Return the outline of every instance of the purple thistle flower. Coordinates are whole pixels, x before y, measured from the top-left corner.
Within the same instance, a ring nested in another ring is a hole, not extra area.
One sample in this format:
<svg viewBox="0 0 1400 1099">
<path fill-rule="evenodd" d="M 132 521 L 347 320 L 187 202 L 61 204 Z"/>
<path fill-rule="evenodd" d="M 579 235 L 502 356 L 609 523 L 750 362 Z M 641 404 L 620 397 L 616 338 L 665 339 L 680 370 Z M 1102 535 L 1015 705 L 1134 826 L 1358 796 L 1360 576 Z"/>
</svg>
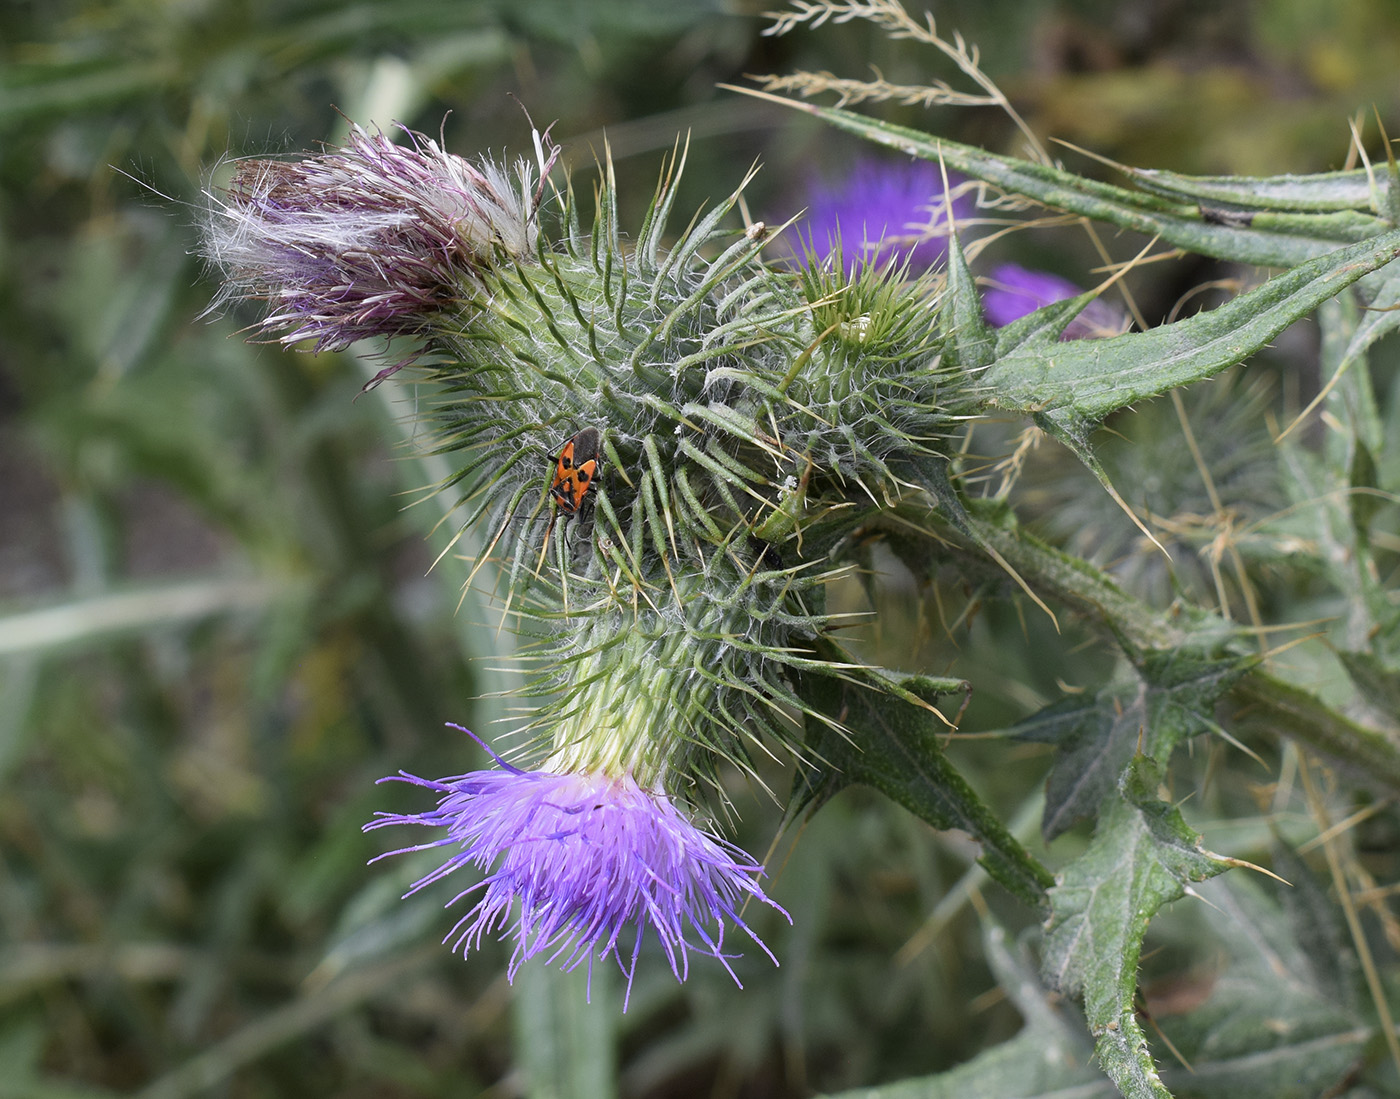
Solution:
<svg viewBox="0 0 1400 1099">
<path fill-rule="evenodd" d="M 918 273 L 939 264 L 946 256 L 948 227 L 943 174 L 939 165 L 925 160 L 896 162 L 861 159 L 839 186 L 817 185 L 811 195 L 806 223 L 800 238 L 817 261 L 828 259 L 839 247 L 846 258 L 847 271 L 852 277 L 860 266 L 879 266 L 893 259 L 897 264 L 908 260 L 911 272 Z M 956 218 L 970 215 L 971 200 L 960 198 L 952 201 Z M 962 181 L 955 176 L 948 180 L 954 187 Z"/>
<path fill-rule="evenodd" d="M 741 918 L 740 908 L 750 897 L 788 914 L 765 895 L 757 880 L 764 872 L 745 853 L 695 826 L 663 792 L 643 789 L 631 775 L 520 770 L 494 755 L 501 768 L 433 781 L 403 773 L 379 781 L 401 781 L 438 792 L 437 809 L 415 814 L 378 813 L 364 830 L 402 824 L 447 828 L 446 836 L 377 857 L 441 847 L 455 849 L 440 867 L 413 884 L 406 897 L 466 866 L 493 867 L 482 881 L 452 898 L 451 904 L 480 889 L 480 896 L 447 936 L 465 956 L 487 934 L 507 927 L 517 900 L 520 908 L 512 930 L 516 941 L 507 974 L 512 979 L 523 962 L 544 952 L 565 971 L 612 955 L 626 977 L 629 996 L 646 927 L 654 928 L 677 980 L 687 977 L 690 950 L 716 957 L 739 983 L 723 947 L 726 921 L 743 931 L 777 964 L 771 952 Z M 628 924 L 636 926 L 631 945 L 618 943 Z"/>
<path fill-rule="evenodd" d="M 1070 281 L 1048 272 L 1031 270 L 1016 264 L 1009 263 L 996 266 L 987 277 L 988 284 L 982 295 L 984 312 L 989 323 L 998 327 L 1006 325 L 1046 305 L 1078 296 L 1084 291 Z M 1060 335 L 1061 340 L 1104 337 L 1118 334 L 1125 330 L 1125 318 L 1121 312 L 1100 298 L 1092 300 L 1069 324 Z"/>
<path fill-rule="evenodd" d="M 440 313 L 459 309 L 474 291 L 478 271 L 504 256 L 523 261 L 533 256 L 539 191 L 531 167 L 522 161 L 514 177 L 489 161 L 476 165 L 445 151 L 424 135 L 405 129 L 410 144 L 396 146 L 384 133 L 353 126 L 344 147 L 297 161 L 248 160 L 239 162 L 227 192 L 211 196 L 204 241 L 207 257 L 225 271 L 227 281 L 213 309 L 230 300 L 264 300 L 270 312 L 256 327 L 286 345 L 313 340 L 314 350 L 341 350 L 359 338 L 420 333 Z M 536 135 L 541 183 L 558 153 L 545 135 Z"/>
</svg>

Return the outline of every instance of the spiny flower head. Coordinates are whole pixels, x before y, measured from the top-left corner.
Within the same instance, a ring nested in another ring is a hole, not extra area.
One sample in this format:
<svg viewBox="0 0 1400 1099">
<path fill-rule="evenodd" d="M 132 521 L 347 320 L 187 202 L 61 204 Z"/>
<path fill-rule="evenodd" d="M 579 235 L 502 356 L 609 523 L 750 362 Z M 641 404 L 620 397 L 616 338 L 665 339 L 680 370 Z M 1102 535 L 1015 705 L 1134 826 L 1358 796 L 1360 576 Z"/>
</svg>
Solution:
<svg viewBox="0 0 1400 1099">
<path fill-rule="evenodd" d="M 496 757 L 499 768 L 433 781 L 402 773 L 392 779 L 425 788 L 439 795 L 436 808 L 413 814 L 379 813 L 365 830 L 400 824 L 446 829 L 444 836 L 390 854 L 438 848 L 450 851 L 445 863 L 412 885 L 409 895 L 467 866 L 489 871 L 483 881 L 453 897 L 453 903 L 479 891 L 476 902 L 447 935 L 465 955 L 488 935 L 508 927 L 516 942 L 507 974 L 512 979 L 522 963 L 542 954 L 568 972 L 585 962 L 591 975 L 594 959 L 614 958 L 625 976 L 629 993 L 648 926 L 654 931 L 678 980 L 687 978 L 691 950 L 717 958 L 736 980 L 724 942 L 727 924 L 745 933 L 776 963 L 776 959 L 739 914 L 750 898 L 782 911 L 757 884 L 763 870 L 744 853 L 695 825 L 659 787 L 643 786 L 630 771 L 573 770 L 562 756 L 547 761 L 543 769 L 525 771 Z"/>
<path fill-rule="evenodd" d="M 744 853 L 696 824 L 687 813 L 699 781 L 713 773 L 717 756 L 743 765 L 745 752 L 734 727 L 748 714 L 772 722 L 761 696 L 773 692 L 716 654 L 716 647 L 736 645 L 739 609 L 725 623 L 712 621 L 703 598 L 689 604 L 667 604 L 628 623 L 615 609 L 573 608 L 549 653 L 552 663 L 536 686 L 551 695 L 523 727 L 542 742 L 535 769 L 521 769 L 492 754 L 498 767 L 435 781 L 401 773 L 397 779 L 437 793 L 436 808 L 408 814 L 379 814 L 366 829 L 404 823 L 446 830 L 425 844 L 401 850 L 442 849 L 449 853 L 442 865 L 413 885 L 410 894 L 467 866 L 487 872 L 483 880 L 453 900 L 480 893 L 446 938 L 465 954 L 498 931 L 514 939 L 510 976 L 527 960 L 541 955 L 567 970 L 611 956 L 620 967 L 630 988 L 648 928 L 654 932 L 677 979 L 686 979 L 691 950 L 716 958 L 734 975 L 725 935 L 737 928 L 773 957 L 740 913 L 750 899 L 778 908 L 761 889 L 762 868 Z M 678 576 L 676 597 L 690 584 Z M 697 630 L 717 631 L 697 642 Z M 574 581 L 589 590 L 584 576 Z"/>
<path fill-rule="evenodd" d="M 902 453 L 926 454 L 947 444 L 964 381 L 940 366 L 936 292 L 891 265 L 864 268 L 855 276 L 826 267 L 794 274 L 761 263 L 763 240 L 722 227 L 740 192 L 698 217 L 679 240 L 664 242 L 679 166 L 674 167 L 632 245 L 623 245 L 610 178 L 599 191 L 599 211 L 591 234 L 581 232 L 571 199 L 561 219 L 571 230 L 535 264 L 504 267 L 487 278 L 492 307 L 436 334 L 441 399 L 434 413 L 441 449 L 458 453 L 463 525 L 485 522 L 516 577 L 529 578 L 543 533 L 569 533 L 612 556 L 602 567 L 628 607 L 637 588 L 668 587 L 678 565 L 715 578 L 714 560 L 723 555 L 747 564 L 732 573 L 741 583 L 768 551 L 746 542 L 751 536 L 773 548 L 785 563 L 803 558 L 785 544 L 802 540 L 801 516 L 848 505 L 852 489 L 873 500 L 892 485 L 891 460 Z M 589 508 L 565 525 L 553 526 L 549 493 L 557 456 L 570 438 L 596 431 L 599 465 Z M 770 520 L 786 512 L 791 520 L 779 531 Z"/>
<path fill-rule="evenodd" d="M 443 151 L 433 139 L 405 129 L 409 144 L 395 145 L 386 134 L 354 125 L 344 146 L 296 161 L 248 160 L 238 162 L 228 190 L 211 195 L 204 236 L 206 255 L 225 272 L 226 282 L 216 307 L 229 300 L 264 300 L 270 311 L 256 328 L 286 345 L 310 340 L 316 350 L 342 349 L 361 337 L 421 334 L 446 312 L 457 312 L 475 296 L 481 271 L 505 258 L 526 262 L 536 248 L 538 187 L 558 151 L 536 133 L 538 168 L 522 160 L 512 174 L 487 160 L 477 164 Z"/>
<path fill-rule="evenodd" d="M 760 262 L 765 239 L 722 227 L 740 192 L 700 215 L 677 241 L 666 235 L 684 157 L 675 158 L 636 236 L 622 233 L 608 164 L 591 233 L 583 231 L 571 190 L 561 191 L 551 240 L 537 237 L 539 184 L 530 165 L 519 166 L 517 185 L 489 164 L 476 167 L 412 132 L 407 147 L 357 129 L 343 148 L 299 162 L 246 165 L 211 215 L 207 250 L 230 275 L 225 297 L 267 297 L 272 306 L 259 331 L 337 348 L 363 335 L 410 335 L 437 391 L 425 404 L 441 451 L 457 453 L 460 466 L 443 487 L 462 492 L 462 524 L 489 523 L 490 545 L 508 564 L 511 585 L 529 584 L 557 515 L 550 492 L 560 451 L 575 437 L 597 440 L 593 507 L 558 529 L 592 541 L 592 576 L 613 575 L 615 602 L 631 605 L 638 590 L 667 586 L 679 568 L 716 577 L 713 561 L 726 555 L 740 566 L 726 573 L 745 585 L 770 545 L 787 561 L 787 540 L 802 540 L 800 511 L 845 507 L 854 484 L 872 501 L 897 480 L 889 460 L 906 450 L 924 454 L 946 441 L 954 379 L 939 369 L 935 300 L 911 290 L 893 267 L 865 268 L 852 285 L 804 287 L 798 277 Z M 537 135 L 537 170 L 547 172 L 554 154 Z M 843 318 L 827 318 L 833 296 Z"/>
<path fill-rule="evenodd" d="M 1070 281 L 1048 272 L 1028 269 L 1012 262 L 994 267 L 987 277 L 987 285 L 982 297 L 984 311 L 988 321 L 998 327 L 1006 325 L 1044 306 L 1080 295 L 1083 291 Z M 1094 298 L 1061 332 L 1060 340 L 1109 337 L 1125 331 L 1126 320 L 1121 311 L 1099 298 Z"/>
<path fill-rule="evenodd" d="M 446 830 L 423 846 L 451 853 L 415 890 L 469 865 L 487 872 L 476 902 L 452 933 L 464 953 L 498 930 L 515 937 L 511 971 L 541 953 L 567 968 L 612 956 L 631 982 L 647 926 L 654 929 L 678 978 L 695 949 L 727 963 L 726 926 L 753 935 L 738 913 L 745 899 L 767 901 L 755 862 L 693 823 L 684 810 L 723 759 L 752 774 L 750 747 L 775 741 L 800 754 L 800 719 L 824 720 L 796 690 L 797 675 L 845 670 L 823 645 L 827 556 L 869 509 L 907 489 L 911 461 L 940 457 L 969 384 L 942 356 L 937 279 L 911 280 L 909 263 L 865 263 L 853 274 L 838 262 L 797 274 L 762 263 L 764 236 L 724 228 L 744 185 L 671 240 L 667 225 L 684 156 L 675 156 L 638 233 L 621 231 L 611 166 L 605 161 L 593 227 L 584 232 L 570 187 L 558 191 L 548 237 L 538 235 L 539 197 L 554 154 L 537 135 L 537 165 L 521 164 L 514 175 L 452 157 L 416 133 L 404 147 L 357 128 L 343 148 L 299 162 L 245 165 L 211 213 L 207 250 L 229 275 L 228 296 L 270 301 L 259 331 L 332 349 L 366 335 L 411 336 L 432 395 L 422 405 L 435 448 L 459 459 L 441 488 L 459 494 L 461 525 L 484 527 L 484 559 L 500 565 L 507 607 L 541 664 L 527 692 L 546 697 L 522 724 L 546 750 L 534 771 L 508 765 L 435 781 L 401 773 L 399 780 L 435 792 L 439 804 L 427 812 L 381 815 L 367 827 L 410 824 Z M 559 492 L 566 452 L 586 450 L 589 481 Z M 930 177 L 895 227 L 901 230 L 938 191 Z"/>
</svg>

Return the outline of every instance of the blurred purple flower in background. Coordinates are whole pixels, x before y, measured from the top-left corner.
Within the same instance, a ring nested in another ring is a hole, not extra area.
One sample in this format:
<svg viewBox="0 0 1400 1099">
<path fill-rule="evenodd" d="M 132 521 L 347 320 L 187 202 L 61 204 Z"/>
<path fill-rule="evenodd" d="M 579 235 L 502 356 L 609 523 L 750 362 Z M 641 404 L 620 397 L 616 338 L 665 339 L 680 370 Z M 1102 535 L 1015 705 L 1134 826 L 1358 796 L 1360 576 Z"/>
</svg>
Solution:
<svg viewBox="0 0 1400 1099">
<path fill-rule="evenodd" d="M 941 263 L 947 255 L 947 234 L 976 210 L 970 195 L 953 198 L 954 227 L 949 228 L 941 166 L 929 161 L 886 161 L 862 158 L 840 184 L 816 184 L 811 193 L 806 223 L 798 233 L 808 255 L 799 258 L 822 262 L 841 249 L 848 275 L 854 277 L 859 268 L 908 261 L 911 274 L 917 275 Z M 983 304 L 987 321 L 1001 327 L 1048 304 L 1078 296 L 1082 288 L 1056 275 L 1007 262 L 993 269 L 984 281 Z M 1064 340 L 1107 337 L 1120 333 L 1128 327 L 1123 312 L 1101 299 L 1094 299 L 1070 322 L 1060 337 Z M 955 191 L 962 178 L 949 176 L 949 188 Z"/>
<path fill-rule="evenodd" d="M 1032 270 L 1013 263 L 1006 263 L 993 268 L 987 277 L 982 296 L 985 317 L 994 326 L 1004 326 L 1046 305 L 1078 296 L 1083 290 L 1068 280 L 1047 272 Z M 1090 302 L 1065 329 L 1060 338 L 1066 340 L 1112 336 L 1125 330 L 1125 317 L 1117 308 L 1099 298 Z"/>
<path fill-rule="evenodd" d="M 849 275 L 862 266 L 878 266 L 893 258 L 898 263 L 908 259 L 912 275 L 941 263 L 947 252 L 947 206 L 944 196 L 944 178 L 940 165 L 927 161 L 883 161 L 866 158 L 858 160 L 850 173 L 838 185 L 817 184 L 810 193 L 806 222 L 799 233 L 802 243 L 819 262 L 832 255 L 840 247 Z M 971 215 L 974 205 L 969 197 L 957 197 L 953 202 L 955 221 Z M 950 176 L 948 182 L 952 189 L 962 182 L 960 177 Z"/>
</svg>

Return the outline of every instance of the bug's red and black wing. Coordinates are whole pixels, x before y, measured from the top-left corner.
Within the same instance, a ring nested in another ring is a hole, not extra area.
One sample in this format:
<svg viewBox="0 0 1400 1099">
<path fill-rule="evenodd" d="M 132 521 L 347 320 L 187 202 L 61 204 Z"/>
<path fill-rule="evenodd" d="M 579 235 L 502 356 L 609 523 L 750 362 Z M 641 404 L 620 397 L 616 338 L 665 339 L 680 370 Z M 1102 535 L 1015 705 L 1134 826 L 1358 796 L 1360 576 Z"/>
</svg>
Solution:
<svg viewBox="0 0 1400 1099">
<path fill-rule="evenodd" d="M 598 456 L 600 437 L 597 429 L 590 427 L 579 432 L 566 442 L 558 457 L 554 477 L 549 492 L 561 511 L 570 514 L 576 513 L 597 477 L 599 466 Z"/>
</svg>

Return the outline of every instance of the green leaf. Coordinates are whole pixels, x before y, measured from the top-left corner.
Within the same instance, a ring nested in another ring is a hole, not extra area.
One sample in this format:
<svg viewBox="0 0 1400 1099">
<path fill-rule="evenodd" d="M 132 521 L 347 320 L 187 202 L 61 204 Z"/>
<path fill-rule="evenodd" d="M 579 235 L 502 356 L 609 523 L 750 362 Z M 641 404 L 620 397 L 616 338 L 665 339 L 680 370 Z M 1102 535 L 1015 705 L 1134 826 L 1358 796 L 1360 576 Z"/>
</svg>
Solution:
<svg viewBox="0 0 1400 1099">
<path fill-rule="evenodd" d="M 1104 572 L 1049 545 L 1016 524 L 1014 513 L 1002 506 L 986 507 L 974 500 L 965 520 L 974 528 L 967 545 L 941 531 L 940 559 L 955 562 L 968 578 L 984 582 L 1007 577 L 1004 561 L 1035 591 L 1137 647 L 1169 651 L 1192 639 L 1199 650 L 1208 636 L 1223 645 L 1238 628 L 1206 610 L 1184 603 L 1161 612 L 1123 592 Z M 1240 677 L 1230 693 L 1235 733 L 1247 728 L 1269 738 L 1288 737 L 1324 755 L 1334 764 L 1369 781 L 1400 790 L 1400 751 L 1385 734 L 1347 717 L 1306 690 L 1256 667 Z M 928 522 L 927 509 L 921 503 L 900 508 L 905 537 Z M 916 554 L 902 548 L 899 555 L 919 573 Z M 993 561 L 979 547 L 986 545 L 998 551 Z"/>
<path fill-rule="evenodd" d="M 914 157 L 943 162 L 949 169 L 1048 206 L 1132 230 L 1183 249 L 1223 259 L 1264 266 L 1291 267 L 1330 252 L 1339 245 L 1379 234 L 1386 223 L 1350 209 L 1312 213 L 1266 212 L 1242 219 L 1219 219 L 1214 210 L 1208 215 L 1197 202 L 1114 186 L 1049 166 L 993 153 L 902 126 L 871 119 L 843 109 L 823 107 L 761 92 L 746 92 L 819 118 L 840 129 Z"/>
<path fill-rule="evenodd" d="M 1184 895 L 1189 884 L 1206 880 L 1230 867 L 1231 861 L 1206 851 L 1175 808 L 1155 799 L 1156 768 L 1140 757 L 1126 775 L 1120 795 L 1109 799 L 1089 848 L 1063 870 L 1050 894 L 1052 914 L 1046 926 L 1043 971 L 1047 981 L 1067 995 L 1081 995 L 1101 1066 L 1128 1099 L 1169 1097 L 1157 1073 L 1134 1009 L 1137 966 L 1149 921 L 1163 905 Z"/>
<path fill-rule="evenodd" d="M 993 361 L 996 342 L 983 314 L 982 304 L 960 243 L 956 235 L 950 235 L 946 267 L 947 288 L 940 312 L 940 319 L 944 340 L 944 357 L 948 365 L 970 373 L 988 365 Z"/>
<path fill-rule="evenodd" d="M 1207 205 L 1242 209 L 1299 212 L 1336 212 L 1355 210 L 1380 213 L 1385 209 L 1386 179 L 1363 169 L 1305 175 L 1288 174 L 1268 177 L 1194 176 L 1162 170 L 1123 166 L 1123 170 L 1144 189 L 1166 197 L 1187 199 Z"/>
<path fill-rule="evenodd" d="M 1222 656 L 1187 647 L 1170 651 L 1149 652 L 1139 656 L 1133 679 L 1055 703 L 1015 726 L 1010 732 L 1021 739 L 1056 744 L 1058 751 L 1047 782 L 1046 806 L 1042 832 L 1048 842 L 1079 821 L 1091 817 L 1104 799 L 1112 795 L 1139 752 L 1164 767 L 1174 747 L 1184 739 L 1217 729 L 1212 713 L 1215 704 L 1244 672 L 1250 661 L 1231 655 Z"/>
<path fill-rule="evenodd" d="M 1090 291 L 1071 298 L 1049 303 L 995 330 L 995 348 L 993 359 L 1002 357 L 1024 346 L 1049 345 L 1057 342 L 1065 329 L 1098 295 L 1095 291 Z"/>
<path fill-rule="evenodd" d="M 1400 230 L 1314 259 L 1273 279 L 1218 308 L 1149 330 L 1104 339 L 1024 346 L 1001 358 L 979 380 L 989 393 L 988 407 L 1009 411 L 1073 416 L 1095 422 L 1116 410 L 1184 384 L 1211 377 L 1243 361 L 1269 343 L 1290 324 L 1317 308 L 1361 277 L 1400 257 Z"/>
<path fill-rule="evenodd" d="M 815 775 L 798 776 L 795 805 L 819 804 L 847 785 L 862 784 L 875 788 L 934 827 L 962 829 L 984 846 L 980 862 L 988 874 L 1025 902 L 1042 909 L 1052 877 L 1016 840 L 946 758 L 938 739 L 949 727 L 931 707 L 938 697 L 967 690 L 963 681 L 913 677 L 895 680 L 869 669 L 860 669 L 861 681 L 809 674 L 800 677 L 797 694 L 817 713 L 838 716 L 845 736 L 816 718 L 808 721 L 807 747 L 823 764 Z"/>
</svg>

